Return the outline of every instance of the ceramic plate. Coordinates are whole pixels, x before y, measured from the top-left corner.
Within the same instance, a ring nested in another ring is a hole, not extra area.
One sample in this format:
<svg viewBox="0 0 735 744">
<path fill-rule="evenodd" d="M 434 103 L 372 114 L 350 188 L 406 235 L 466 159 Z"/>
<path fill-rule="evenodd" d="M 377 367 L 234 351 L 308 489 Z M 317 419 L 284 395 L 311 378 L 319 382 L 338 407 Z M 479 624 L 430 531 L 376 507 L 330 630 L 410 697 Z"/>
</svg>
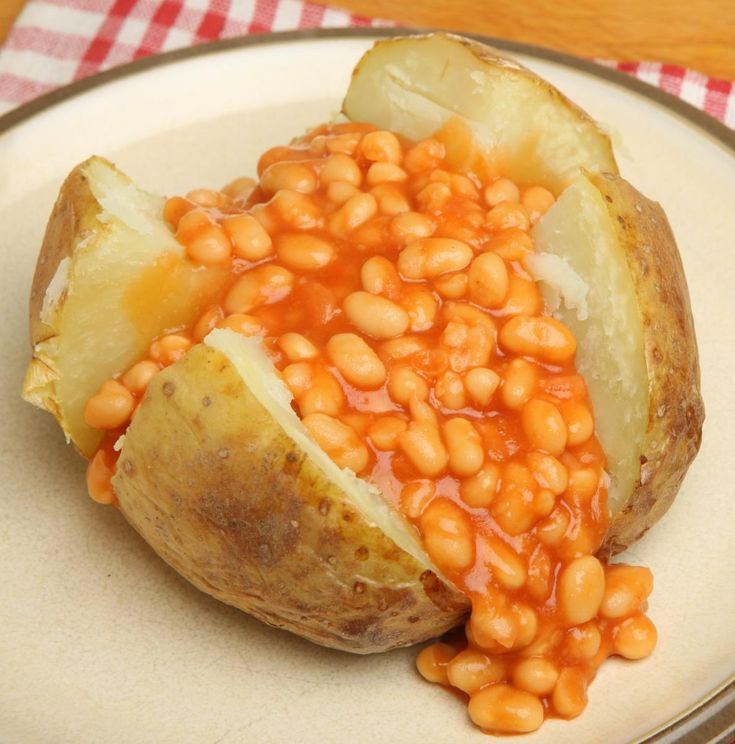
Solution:
<svg viewBox="0 0 735 744">
<path fill-rule="evenodd" d="M 487 742 L 470 723 L 462 703 L 416 676 L 413 649 L 364 658 L 326 650 L 266 626 L 198 592 L 158 559 L 115 510 L 94 505 L 85 495 L 84 464 L 66 444 L 51 417 L 21 402 L 19 392 L 28 353 L 26 307 L 36 254 L 57 189 L 69 169 L 92 153 L 107 156 L 145 188 L 163 193 L 178 193 L 252 173 L 258 153 L 335 114 L 354 64 L 376 35 L 375 30 L 266 36 L 216 44 L 137 63 L 60 91 L 0 119 L 0 285 L 3 299 L 0 440 L 0 740 L 14 744 L 118 742 L 331 744 Z M 732 134 L 687 106 L 614 73 L 547 52 L 498 42 L 576 101 L 613 133 L 623 175 L 665 208 L 675 232 L 687 272 L 700 347 L 707 420 L 702 448 L 670 513 L 625 556 L 629 562 L 651 566 L 657 580 L 649 611 L 660 632 L 659 648 L 644 662 L 608 661 L 590 689 L 588 710 L 573 722 L 551 721 L 523 741 L 558 744 L 658 740 L 725 741 L 735 718 L 731 683 L 735 669 L 735 577 L 733 468 L 735 464 L 735 260 L 735 160 Z"/>
</svg>

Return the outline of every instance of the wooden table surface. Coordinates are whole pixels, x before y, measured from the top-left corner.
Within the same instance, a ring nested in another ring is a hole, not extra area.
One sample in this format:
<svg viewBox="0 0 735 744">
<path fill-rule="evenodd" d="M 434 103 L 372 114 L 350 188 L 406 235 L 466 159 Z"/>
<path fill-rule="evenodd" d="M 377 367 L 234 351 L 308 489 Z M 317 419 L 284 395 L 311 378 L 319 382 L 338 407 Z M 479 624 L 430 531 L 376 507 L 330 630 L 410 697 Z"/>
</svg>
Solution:
<svg viewBox="0 0 735 744">
<path fill-rule="evenodd" d="M 719 78 L 735 79 L 735 0 L 586 0 L 418 0 L 410 2 L 398 0 L 329 0 L 332 5 L 367 15 L 391 19 L 406 25 L 442 28 L 479 33 L 537 44 L 582 56 L 595 56 L 624 61 L 651 60 L 682 65 Z M 4 38 L 26 0 L 0 0 L 0 43 Z"/>
</svg>

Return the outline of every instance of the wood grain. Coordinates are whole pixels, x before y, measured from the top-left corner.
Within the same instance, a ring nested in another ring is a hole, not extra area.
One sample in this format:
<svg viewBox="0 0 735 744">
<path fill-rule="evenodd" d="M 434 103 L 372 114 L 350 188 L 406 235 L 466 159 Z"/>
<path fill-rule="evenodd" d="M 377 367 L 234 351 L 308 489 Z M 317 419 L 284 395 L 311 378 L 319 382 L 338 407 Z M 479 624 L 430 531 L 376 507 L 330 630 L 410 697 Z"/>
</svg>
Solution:
<svg viewBox="0 0 735 744">
<path fill-rule="evenodd" d="M 392 0 L 330 0 L 330 4 L 369 16 L 386 18 L 411 26 L 442 28 L 484 34 L 536 44 L 582 56 L 594 56 L 623 61 L 653 60 L 682 65 L 719 78 L 735 79 L 735 2 L 731 0 L 604 0 L 442 0 L 423 0 L 409 3 Z"/>
<path fill-rule="evenodd" d="M 443 28 L 484 34 L 537 44 L 578 55 L 603 57 L 618 60 L 653 60 L 682 65 L 719 78 L 735 79 L 735 2 L 730 0 L 659 0 L 650 3 L 645 0 L 511 0 L 423 0 L 409 3 L 392 0 L 330 0 L 331 5 L 369 16 L 387 18 L 406 25 Z M 0 0 L 0 42 L 2 42 L 25 0 Z"/>
<path fill-rule="evenodd" d="M 0 0 L 0 44 L 4 41 L 14 20 L 25 3 L 25 0 Z"/>
</svg>

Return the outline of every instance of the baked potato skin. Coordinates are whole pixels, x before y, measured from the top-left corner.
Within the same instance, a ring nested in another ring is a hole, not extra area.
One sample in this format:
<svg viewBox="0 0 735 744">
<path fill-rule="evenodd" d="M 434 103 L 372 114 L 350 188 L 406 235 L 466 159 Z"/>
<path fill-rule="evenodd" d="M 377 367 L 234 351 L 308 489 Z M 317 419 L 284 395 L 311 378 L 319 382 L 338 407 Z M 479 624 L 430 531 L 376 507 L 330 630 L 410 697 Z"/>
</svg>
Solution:
<svg viewBox="0 0 735 744">
<path fill-rule="evenodd" d="M 113 483 L 123 515 L 163 559 L 199 588 L 275 627 L 285 628 L 321 645 L 362 654 L 387 650 L 433 638 L 459 623 L 469 609 L 469 600 L 402 550 L 378 528 L 369 524 L 293 442 L 254 397 L 223 353 L 201 344 L 153 380 L 126 436 Z"/>
<path fill-rule="evenodd" d="M 62 260 L 72 255 L 80 239 L 100 227 L 96 217 L 100 211 L 100 207 L 91 190 L 88 179 L 84 171 L 85 162 L 71 171 L 63 183 L 49 219 L 37 262 L 33 279 L 29 304 L 29 324 L 32 346 L 56 334 L 55 330 L 42 321 L 42 309 L 46 292 Z"/>
<path fill-rule="evenodd" d="M 701 442 L 704 408 L 700 392 L 700 373 L 697 343 L 684 270 L 671 228 L 661 206 L 645 197 L 626 181 L 610 174 L 586 174 L 603 197 L 614 220 L 618 239 L 624 250 L 629 271 L 635 285 L 642 325 L 648 378 L 649 400 L 648 424 L 640 457 L 641 467 L 638 483 L 624 505 L 613 517 L 601 551 L 603 557 L 619 553 L 643 536 L 671 506 L 689 466 L 698 452 Z"/>
</svg>

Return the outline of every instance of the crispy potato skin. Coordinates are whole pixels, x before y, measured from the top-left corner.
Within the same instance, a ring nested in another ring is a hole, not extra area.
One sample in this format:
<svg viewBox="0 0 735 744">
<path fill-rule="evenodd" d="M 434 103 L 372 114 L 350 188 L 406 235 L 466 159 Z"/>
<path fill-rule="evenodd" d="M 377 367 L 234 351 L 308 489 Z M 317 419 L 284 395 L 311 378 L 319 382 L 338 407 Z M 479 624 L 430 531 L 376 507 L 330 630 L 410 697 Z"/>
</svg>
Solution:
<svg viewBox="0 0 735 744">
<path fill-rule="evenodd" d="M 643 332 L 648 373 L 649 405 L 648 425 L 640 457 L 641 466 L 638 484 L 617 514 L 613 515 L 601 552 L 605 556 L 620 552 L 643 536 L 647 531 L 671 506 L 689 466 L 700 448 L 705 409 L 700 393 L 700 372 L 697 345 L 684 270 L 671 228 L 660 205 L 644 197 L 624 179 L 608 174 L 587 174 L 603 196 L 616 226 L 618 240 L 624 248 L 629 271 L 635 284 Z"/>
<path fill-rule="evenodd" d="M 97 217 L 100 207 L 90 188 L 88 179 L 84 171 L 88 160 L 73 169 L 61 186 L 60 191 L 49 219 L 37 262 L 32 284 L 29 306 L 29 323 L 32 346 L 56 334 L 55 330 L 42 321 L 41 314 L 46 291 L 63 259 L 73 254 L 79 241 L 94 230 L 99 228 Z"/>
<path fill-rule="evenodd" d="M 356 653 L 378 652 L 430 639 L 459 623 L 470 607 L 467 599 L 397 546 L 380 529 L 367 523 L 273 420 L 270 414 L 258 403 L 228 359 L 218 351 L 201 344 L 155 378 L 127 434 L 113 483 L 123 514 L 160 556 L 200 589 L 276 627 L 288 629 L 319 644 Z"/>
</svg>

